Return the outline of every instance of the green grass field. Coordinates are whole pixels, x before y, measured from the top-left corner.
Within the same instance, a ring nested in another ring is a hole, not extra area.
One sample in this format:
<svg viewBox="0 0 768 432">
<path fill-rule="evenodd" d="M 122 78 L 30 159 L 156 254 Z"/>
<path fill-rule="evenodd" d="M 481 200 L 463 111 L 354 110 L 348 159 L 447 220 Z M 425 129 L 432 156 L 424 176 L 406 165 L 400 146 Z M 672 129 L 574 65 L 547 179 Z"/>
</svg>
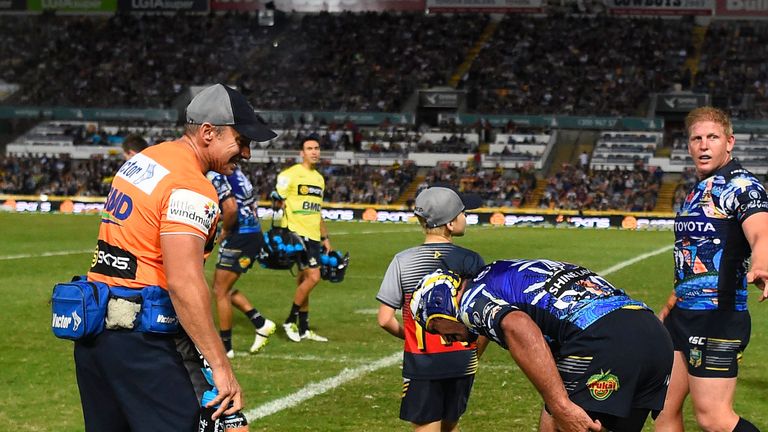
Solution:
<svg viewBox="0 0 768 432">
<path fill-rule="evenodd" d="M 378 304 L 375 298 L 381 278 L 393 254 L 422 241 L 417 224 L 329 223 L 334 248 L 350 252 L 353 261 L 341 284 L 320 283 L 311 296 L 311 326 L 332 341 L 325 344 L 313 342 L 291 343 L 279 330 L 261 354 L 245 355 L 252 341 L 252 327 L 241 313 L 235 316 L 234 347 L 240 353 L 233 364 L 246 397 L 246 411 L 252 419 L 251 431 L 408 431 L 411 427 L 397 418 L 401 385 L 399 354 L 403 344 L 379 328 L 374 314 Z M 2 319 L 4 334 L 0 348 L 0 431 L 83 431 L 82 418 L 72 359 L 72 343 L 54 338 L 50 330 L 49 296 L 54 283 L 84 272 L 89 266 L 97 232 L 98 217 L 84 216 L 0 213 L 2 237 L 0 244 L 0 286 L 3 294 Z M 456 243 L 480 252 L 487 261 L 511 257 L 560 259 L 577 263 L 598 271 L 609 270 L 608 279 L 658 310 L 672 288 L 672 252 L 659 250 L 672 244 L 671 231 L 640 232 L 612 230 L 470 227 L 466 236 Z M 482 359 L 469 407 L 461 423 L 463 431 L 535 431 L 541 400 L 506 352 L 493 345 Z M 752 341 L 742 363 L 736 402 L 737 411 L 760 427 L 768 428 L 768 415 L 763 408 L 768 402 L 768 386 L 761 367 L 768 360 L 767 305 L 757 304 L 753 295 L 751 308 L 753 319 Z M 243 276 L 237 286 L 270 319 L 282 323 L 290 308 L 295 285 L 291 273 L 256 269 Z M 616 265 L 653 251 L 657 253 L 616 270 Z M 696 430 L 689 408 L 685 417 L 689 430 Z M 207 268 L 209 281 L 214 267 L 210 259 Z"/>
</svg>

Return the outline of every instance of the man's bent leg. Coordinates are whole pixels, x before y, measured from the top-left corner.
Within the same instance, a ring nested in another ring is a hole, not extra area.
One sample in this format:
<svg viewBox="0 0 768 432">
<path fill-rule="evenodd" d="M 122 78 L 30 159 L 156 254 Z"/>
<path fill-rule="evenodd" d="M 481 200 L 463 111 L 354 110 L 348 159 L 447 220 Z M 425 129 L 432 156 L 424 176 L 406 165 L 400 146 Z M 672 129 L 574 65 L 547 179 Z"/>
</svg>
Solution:
<svg viewBox="0 0 768 432">
<path fill-rule="evenodd" d="M 254 308 L 246 296 L 239 290 L 232 291 L 230 296 L 231 304 L 236 308 L 245 314 Z"/>
<path fill-rule="evenodd" d="M 711 432 L 719 431 L 726 432 L 732 432 L 739 421 L 739 416 L 733 411 L 733 399 L 735 392 L 737 378 L 706 378 L 689 376 L 690 393 L 697 422 L 704 431 Z"/>
<path fill-rule="evenodd" d="M 232 349 L 232 303 L 231 301 L 232 289 L 235 283 L 240 277 L 239 273 L 227 270 L 216 268 L 214 275 L 214 284 L 213 288 L 216 300 L 216 305 L 219 321 L 219 333 L 229 358 L 234 358 L 234 352 Z"/>
<path fill-rule="evenodd" d="M 232 326 L 232 314 L 231 291 L 235 283 L 239 278 L 241 274 L 234 272 L 220 269 L 216 269 L 214 275 L 214 291 L 216 299 L 218 316 L 219 316 L 219 326 L 220 330 L 231 330 Z"/>
<path fill-rule="evenodd" d="M 689 391 L 687 361 L 685 357 L 681 351 L 675 351 L 673 367 L 669 385 L 665 399 L 664 408 L 655 420 L 655 432 L 682 432 L 684 429 L 682 409 L 686 397 Z"/>
<path fill-rule="evenodd" d="M 299 272 L 298 283 L 294 298 L 294 303 L 301 306 L 300 311 L 308 311 L 309 297 L 311 292 L 321 279 L 320 268 L 307 268 Z"/>
</svg>

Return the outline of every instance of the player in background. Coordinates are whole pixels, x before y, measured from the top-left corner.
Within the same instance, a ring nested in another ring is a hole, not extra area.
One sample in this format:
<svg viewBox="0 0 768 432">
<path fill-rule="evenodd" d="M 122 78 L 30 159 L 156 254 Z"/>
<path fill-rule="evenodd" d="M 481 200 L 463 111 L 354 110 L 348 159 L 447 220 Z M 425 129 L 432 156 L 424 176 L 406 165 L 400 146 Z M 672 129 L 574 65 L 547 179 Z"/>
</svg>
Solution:
<svg viewBox="0 0 768 432">
<path fill-rule="evenodd" d="M 246 315 L 255 328 L 255 339 L 250 349 L 251 353 L 259 352 L 268 342 L 268 337 L 276 331 L 275 323 L 261 315 L 259 311 L 253 307 L 246 296 L 234 287 L 240 276 L 248 271 L 256 262 L 263 243 L 263 236 L 260 223 L 255 211 L 255 195 L 252 184 L 239 167 L 233 173 L 227 176 L 211 171 L 206 175 L 216 189 L 221 210 L 221 223 L 220 244 L 213 285 L 218 313 L 220 334 L 229 358 L 235 357 L 232 345 L 232 309 L 233 305 Z"/>
<path fill-rule="evenodd" d="M 377 297 L 379 301 L 378 322 L 383 329 L 394 336 L 405 340 L 403 367 L 403 395 L 401 401 L 400 418 L 411 423 L 415 432 L 458 431 L 459 418 L 465 412 L 477 368 L 477 355 L 475 343 L 445 343 L 439 336 L 426 333 L 423 327 L 415 323 L 407 306 L 420 279 L 425 275 L 437 269 L 451 270 L 463 275 L 475 275 L 484 265 L 484 261 L 477 253 L 454 244 L 453 239 L 464 235 L 466 227 L 465 210 L 479 207 L 480 197 L 471 195 L 461 196 L 449 188 L 432 187 L 422 191 L 415 200 L 415 211 L 425 235 L 424 241 L 421 245 L 410 248 L 395 255 L 384 276 Z M 395 317 L 396 309 L 402 309 L 402 325 Z"/>
<path fill-rule="evenodd" d="M 645 304 L 630 297 L 590 270 L 573 264 L 547 260 L 499 260 L 485 267 L 474 279 L 463 282 L 458 275 L 438 271 L 422 279 L 410 305 L 415 320 L 428 331 L 441 335 L 447 342 L 468 341 L 482 335 L 507 350 L 541 395 L 546 405 L 540 416 L 540 431 L 601 431 L 641 432 L 649 413 L 657 414 L 662 409 L 673 360 L 673 351 L 669 336 L 659 321 Z"/>
<path fill-rule="evenodd" d="M 731 120 L 724 111 L 710 107 L 702 107 L 689 112 L 685 121 L 688 134 L 688 150 L 695 166 L 698 181 L 689 193 L 675 219 L 674 289 L 659 315 L 672 337 L 675 350 L 675 362 L 665 408 L 656 424 L 656 432 L 675 432 L 683 430 L 682 408 L 686 397 L 690 393 L 697 422 L 704 431 L 753 432 L 758 430 L 752 423 L 740 417 L 733 409 L 739 362 L 750 338 L 751 318 L 747 308 L 747 283 L 754 283 L 762 290 L 760 302 L 768 296 L 768 203 L 766 191 L 757 178 L 731 157 L 735 142 Z"/>
<path fill-rule="evenodd" d="M 124 159 L 128 160 L 148 147 L 148 143 L 141 135 L 137 134 L 130 134 L 126 136 L 121 145 L 123 152 Z"/>
<path fill-rule="evenodd" d="M 321 280 L 320 259 L 323 250 L 329 253 L 332 249 L 321 211 L 325 182 L 322 175 L 315 169 L 320 161 L 320 146 L 318 141 L 310 138 L 302 142 L 300 152 L 301 162 L 282 171 L 278 176 L 274 198 L 281 201 L 284 213 L 282 222 L 287 229 L 300 238 L 304 248 L 298 258 L 298 267 L 297 286 L 290 311 L 283 325 L 284 332 L 291 341 L 311 340 L 319 342 L 327 342 L 327 338 L 316 333 L 309 327 L 309 295 Z"/>
</svg>

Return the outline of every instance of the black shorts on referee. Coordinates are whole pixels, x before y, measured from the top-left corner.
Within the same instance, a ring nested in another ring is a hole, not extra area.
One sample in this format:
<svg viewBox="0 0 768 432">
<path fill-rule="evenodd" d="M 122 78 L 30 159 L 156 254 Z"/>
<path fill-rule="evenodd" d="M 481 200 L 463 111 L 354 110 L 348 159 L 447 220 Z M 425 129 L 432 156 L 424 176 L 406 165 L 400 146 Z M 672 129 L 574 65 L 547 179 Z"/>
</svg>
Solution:
<svg viewBox="0 0 768 432">
<path fill-rule="evenodd" d="M 650 310 L 618 309 L 601 318 L 586 329 L 578 333 L 562 345 L 556 356 L 557 366 L 571 400 L 590 413 L 604 413 L 609 417 L 624 418 L 637 417 L 638 412 L 642 413 L 639 424 L 640 429 L 649 412 L 658 413 L 663 407 L 673 362 L 673 347 L 668 334 L 658 319 Z"/>
<path fill-rule="evenodd" d="M 751 318 L 748 311 L 704 310 L 687 310 L 674 307 L 666 318 L 664 324 L 671 336 L 675 351 L 681 351 L 687 360 L 688 373 L 693 376 L 708 378 L 735 378 L 738 374 L 738 367 L 743 352 L 749 343 L 751 330 Z"/>
<path fill-rule="evenodd" d="M 321 266 L 320 258 L 323 252 L 322 243 L 304 236 L 299 236 L 303 249 L 297 256 L 297 266 L 300 271 L 309 268 L 317 268 Z"/>
</svg>

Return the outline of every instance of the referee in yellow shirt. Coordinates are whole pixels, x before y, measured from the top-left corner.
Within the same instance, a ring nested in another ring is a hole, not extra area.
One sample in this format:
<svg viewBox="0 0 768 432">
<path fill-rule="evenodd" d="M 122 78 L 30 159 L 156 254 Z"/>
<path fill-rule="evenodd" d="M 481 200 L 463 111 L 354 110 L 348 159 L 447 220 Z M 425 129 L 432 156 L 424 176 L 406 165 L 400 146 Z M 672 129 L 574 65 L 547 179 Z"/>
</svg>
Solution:
<svg viewBox="0 0 768 432">
<path fill-rule="evenodd" d="M 320 159 L 320 143 L 311 137 L 302 142 L 300 154 L 302 162 L 284 170 L 277 177 L 276 191 L 283 203 L 284 215 L 288 230 L 300 238 L 305 249 L 299 254 L 298 263 L 299 272 L 297 278 L 297 286 L 291 310 L 283 325 L 287 337 L 296 343 L 306 339 L 321 342 L 327 342 L 327 338 L 319 335 L 309 328 L 309 295 L 321 279 L 320 258 L 324 248 L 327 253 L 332 250 L 326 227 L 322 218 L 321 212 L 325 183 L 321 174 L 315 168 Z"/>
</svg>

